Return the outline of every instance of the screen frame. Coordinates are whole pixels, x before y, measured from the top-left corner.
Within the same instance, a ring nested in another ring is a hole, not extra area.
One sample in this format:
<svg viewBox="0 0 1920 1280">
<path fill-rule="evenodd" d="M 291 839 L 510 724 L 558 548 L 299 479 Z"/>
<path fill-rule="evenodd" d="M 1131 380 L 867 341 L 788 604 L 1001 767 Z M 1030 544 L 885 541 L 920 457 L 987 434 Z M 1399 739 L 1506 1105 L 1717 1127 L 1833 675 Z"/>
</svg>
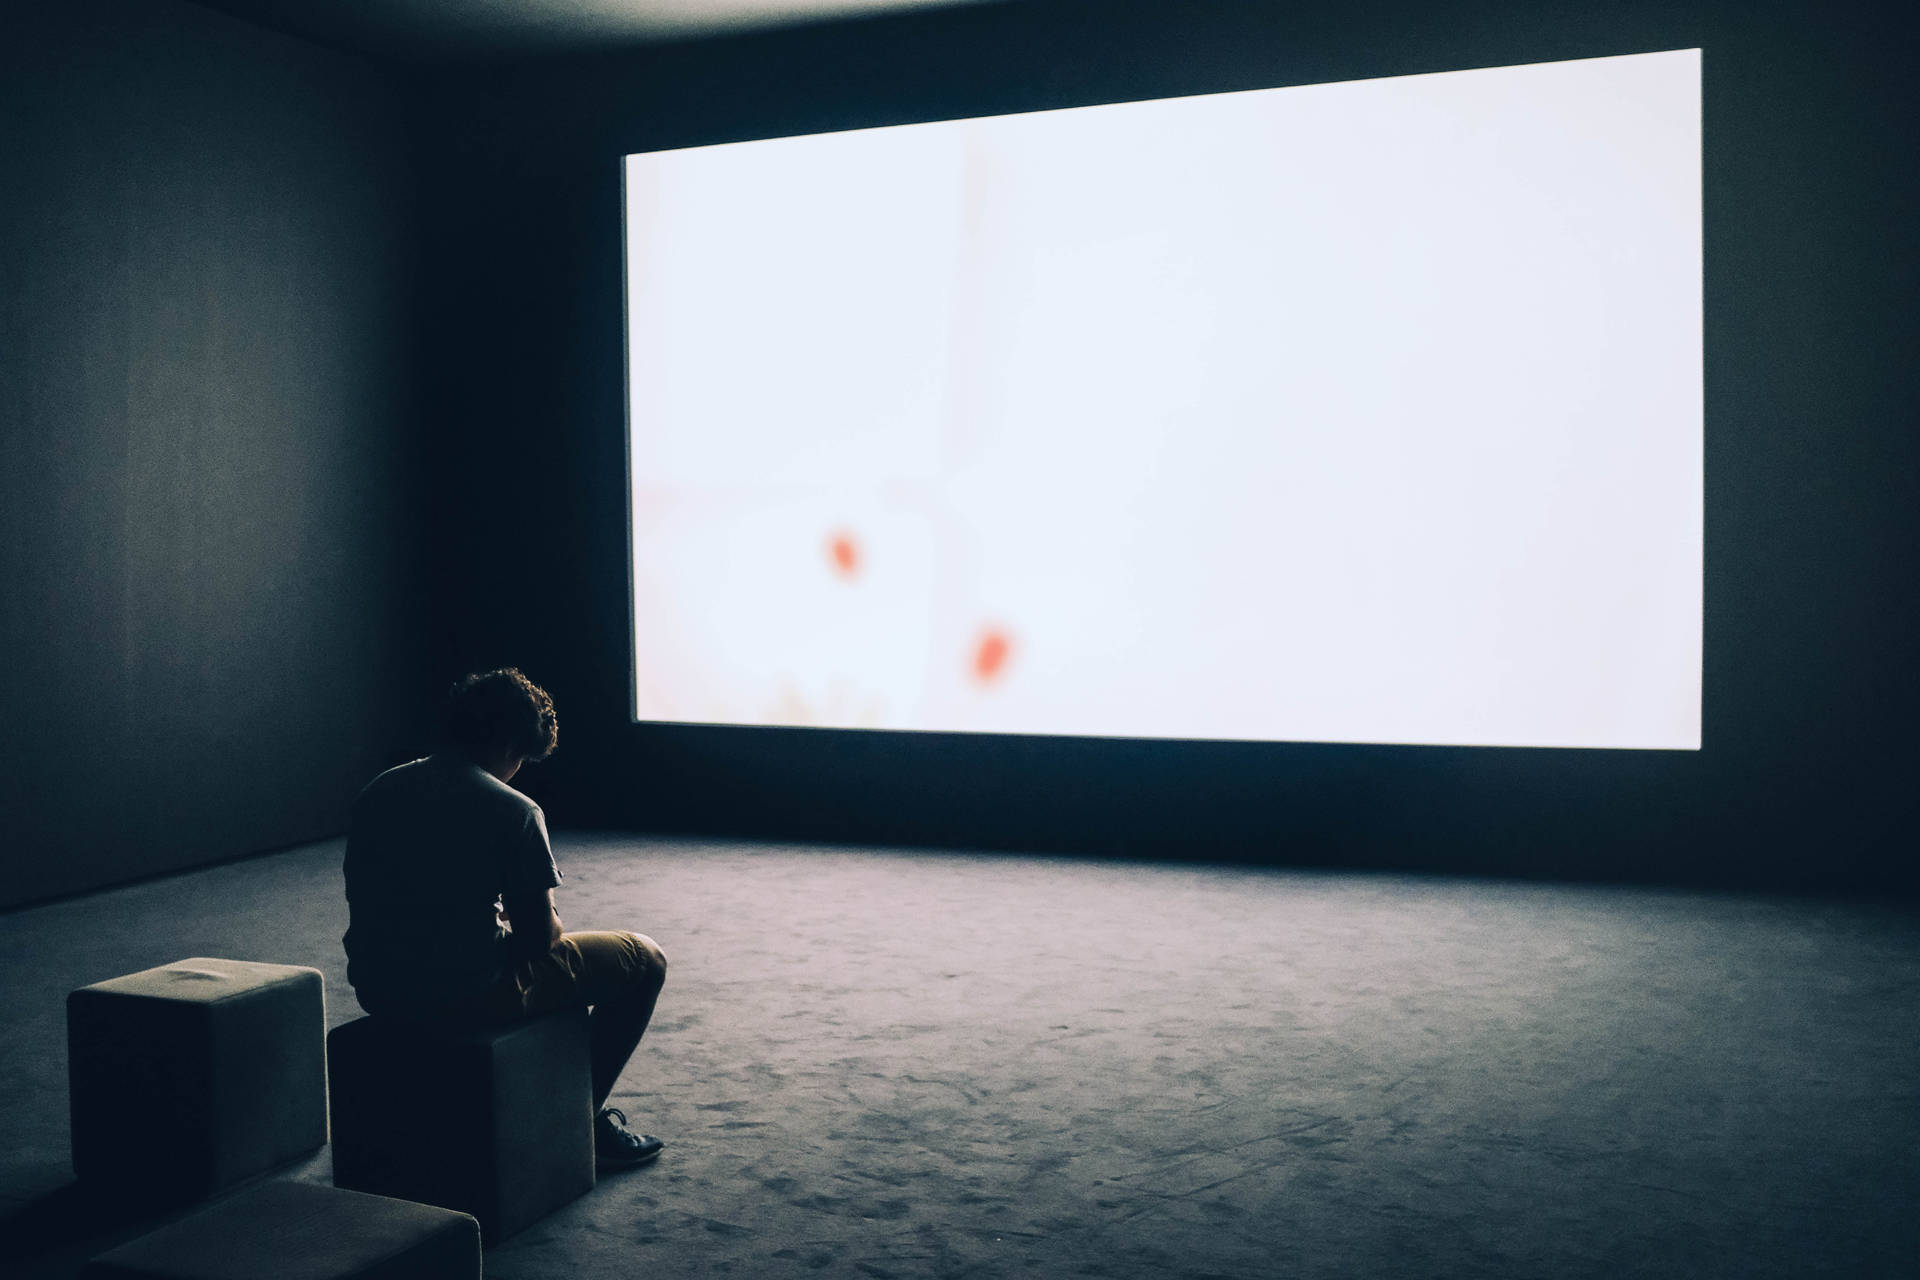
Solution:
<svg viewBox="0 0 1920 1280">
<path fill-rule="evenodd" d="M 1707 169 L 1706 110 L 1707 49 L 1704 42 L 1508 63 L 1504 62 L 1327 80 L 1283 80 L 1273 84 L 1146 95 L 1005 111 L 969 112 L 918 119 L 777 132 L 643 148 L 617 156 L 619 203 L 624 526 L 628 633 L 626 649 L 627 721 L 634 726 L 770 733 L 793 732 L 927 738 L 1003 739 L 1012 742 L 1094 742 L 1355 748 L 1373 750 L 1569 752 L 1638 755 L 1696 755 L 1705 749 L 1707 736 L 1706 660 L 1708 651 L 1706 497 L 1711 488 L 1707 447 L 1709 399 L 1705 385 L 1710 317 L 1706 294 L 1707 214 L 1704 200 Z M 627 165 L 629 157 L 788 138 L 799 138 L 971 120 L 986 120 L 1112 106 L 1287 89 L 1353 84 L 1374 80 L 1457 74 L 1670 53 L 1693 53 L 1698 61 L 1699 160 L 1698 165 L 1699 310 L 1700 328 L 1699 514 L 1697 535 L 1698 665 L 1694 689 L 1697 741 L 1691 745 L 1544 744 L 1389 741 L 1353 738 L 1201 737 L 1148 734 L 1008 732 L 993 729 L 889 727 L 669 719 L 641 716 L 639 705 L 639 605 L 636 578 L 631 267 Z"/>
</svg>

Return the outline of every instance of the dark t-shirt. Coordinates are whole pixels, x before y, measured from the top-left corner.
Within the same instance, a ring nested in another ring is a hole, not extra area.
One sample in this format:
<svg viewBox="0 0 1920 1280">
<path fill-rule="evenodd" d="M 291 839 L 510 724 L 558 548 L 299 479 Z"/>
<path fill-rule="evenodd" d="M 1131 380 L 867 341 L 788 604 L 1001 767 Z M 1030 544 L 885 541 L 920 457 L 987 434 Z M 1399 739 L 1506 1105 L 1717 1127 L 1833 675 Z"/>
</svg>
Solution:
<svg viewBox="0 0 1920 1280">
<path fill-rule="evenodd" d="M 393 768 L 375 778 L 355 800 L 344 868 L 351 924 L 343 940 L 348 958 L 348 979 L 368 1012 L 439 1014 L 456 1012 L 477 1001 L 508 967 L 506 933 L 498 921 L 498 903 L 503 894 L 540 894 L 560 882 L 539 805 L 473 764 L 454 755 L 436 755 Z"/>
</svg>

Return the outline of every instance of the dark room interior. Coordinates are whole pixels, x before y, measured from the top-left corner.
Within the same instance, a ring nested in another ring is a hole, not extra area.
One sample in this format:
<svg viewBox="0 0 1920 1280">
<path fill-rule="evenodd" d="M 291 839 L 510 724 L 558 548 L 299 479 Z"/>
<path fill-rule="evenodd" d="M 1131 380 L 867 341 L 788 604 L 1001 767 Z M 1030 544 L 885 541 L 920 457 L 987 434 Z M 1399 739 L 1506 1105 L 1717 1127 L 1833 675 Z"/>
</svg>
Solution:
<svg viewBox="0 0 1920 1280">
<path fill-rule="evenodd" d="M 167 1215 L 100 1215 L 76 1192 L 68 1145 L 67 992 L 190 955 L 318 967 L 330 1027 L 360 1016 L 341 956 L 340 858 L 352 800 L 371 776 L 431 749 L 437 698 L 459 673 L 514 664 L 553 692 L 563 749 L 516 780 L 552 823 L 567 925 L 645 931 L 673 957 L 658 1017 L 615 1098 L 670 1144 L 658 1165 L 622 1174 L 485 1254 L 488 1275 L 1746 1276 L 1915 1275 L 1920 994 L 1914 846 L 1920 519 L 1914 368 L 1916 102 L 1905 14 L 1880 4 L 1183 0 L 996 0 L 707 28 L 608 20 L 616 6 L 437 5 L 411 0 L 82 0 L 7 7 L 0 32 L 0 424 L 5 746 L 0 1019 L 0 1253 L 10 1274 L 64 1276 Z M 638 723 L 631 721 L 620 157 L 639 151 L 1157 98 L 1693 48 L 1702 50 L 1705 443 L 1702 749 L 1642 751 L 1057 737 Z M 327 1183 L 326 1150 L 275 1175 Z"/>
</svg>

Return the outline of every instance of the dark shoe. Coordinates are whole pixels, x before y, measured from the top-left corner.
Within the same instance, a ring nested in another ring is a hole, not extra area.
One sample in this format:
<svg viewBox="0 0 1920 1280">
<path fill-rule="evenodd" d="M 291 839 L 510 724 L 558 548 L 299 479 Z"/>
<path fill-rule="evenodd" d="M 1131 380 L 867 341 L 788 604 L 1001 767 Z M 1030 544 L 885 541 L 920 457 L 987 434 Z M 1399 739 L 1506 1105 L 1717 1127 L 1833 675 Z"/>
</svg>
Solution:
<svg viewBox="0 0 1920 1280">
<path fill-rule="evenodd" d="M 601 1110 L 595 1124 L 596 1165 L 602 1169 L 626 1168 L 652 1162 L 661 1152 L 665 1144 L 656 1137 L 636 1133 L 627 1127 L 625 1114 L 618 1109 L 609 1107 Z"/>
</svg>

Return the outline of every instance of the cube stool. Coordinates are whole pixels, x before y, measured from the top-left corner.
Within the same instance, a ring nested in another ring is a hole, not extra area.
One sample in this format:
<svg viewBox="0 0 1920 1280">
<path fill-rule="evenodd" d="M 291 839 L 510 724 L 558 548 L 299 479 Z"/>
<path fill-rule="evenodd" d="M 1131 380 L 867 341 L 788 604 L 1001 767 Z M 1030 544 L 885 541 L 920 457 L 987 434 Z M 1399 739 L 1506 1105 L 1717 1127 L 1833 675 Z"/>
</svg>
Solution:
<svg viewBox="0 0 1920 1280">
<path fill-rule="evenodd" d="M 587 1011 L 579 1008 L 474 1030 L 434 1032 L 370 1017 L 336 1027 L 328 1038 L 332 1108 L 334 1181 L 337 1186 L 428 1203 L 471 1214 L 478 1219 L 487 1244 L 505 1238 L 595 1186 L 595 1166 Z"/>
<path fill-rule="evenodd" d="M 482 1272 L 479 1225 L 469 1216 L 442 1209 L 315 1184 L 280 1181 L 265 1183 L 234 1195 L 191 1216 L 95 1258 L 81 1272 L 82 1280 L 337 1280 L 478 1280 Z"/>
<path fill-rule="evenodd" d="M 185 1201 L 231 1186 L 322 1146 L 328 1138 L 322 973 L 306 967 L 195 957 L 71 991 L 67 1001 L 72 1151 L 76 1173 L 90 1184 L 123 1188 L 146 1198 Z"/>
</svg>

